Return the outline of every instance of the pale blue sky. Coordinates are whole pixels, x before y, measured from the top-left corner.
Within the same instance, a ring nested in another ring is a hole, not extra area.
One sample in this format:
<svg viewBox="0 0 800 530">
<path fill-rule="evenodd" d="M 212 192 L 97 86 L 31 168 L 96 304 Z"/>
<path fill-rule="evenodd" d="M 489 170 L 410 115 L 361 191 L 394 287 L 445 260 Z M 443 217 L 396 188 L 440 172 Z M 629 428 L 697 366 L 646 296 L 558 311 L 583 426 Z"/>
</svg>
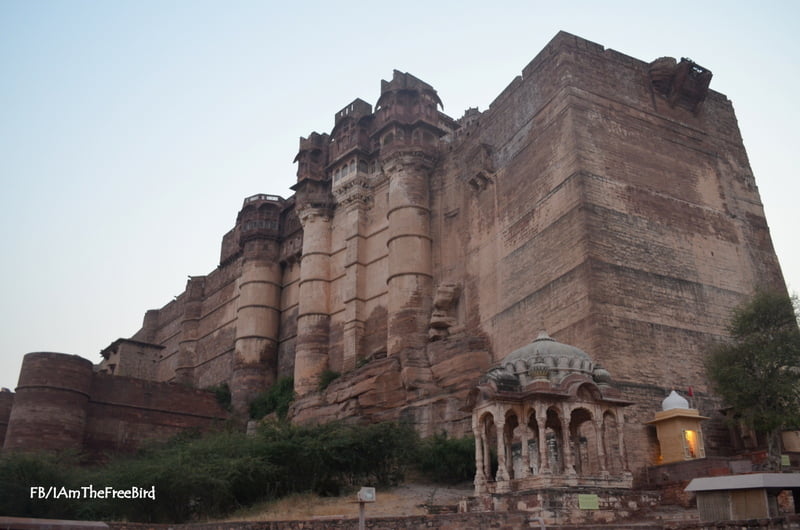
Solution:
<svg viewBox="0 0 800 530">
<path fill-rule="evenodd" d="M 484 109 L 561 28 L 647 62 L 659 56 L 688 56 L 715 73 L 711 87 L 733 101 L 789 289 L 800 292 L 800 253 L 794 241 L 800 191 L 796 166 L 799 137 L 800 2 L 563 2 L 569 6 L 554 7 L 555 2 L 443 2 L 406 0 L 402 2 L 271 2 L 171 0 L 145 1 L 0 1 L 0 176 L 3 186 L 0 202 L 1 287 L 0 386 L 15 388 L 21 357 L 29 351 L 57 351 L 80 354 L 97 363 L 99 350 L 120 336 L 129 336 L 138 329 L 146 309 L 160 307 L 183 290 L 187 275 L 207 274 L 217 266 L 221 236 L 232 227 L 243 197 L 262 192 L 290 196 L 298 136 L 330 130 L 335 112 L 358 96 L 374 104 L 381 79 L 389 79 L 394 68 L 412 73 L 436 87 L 449 115 L 458 119 L 469 106 Z"/>
</svg>

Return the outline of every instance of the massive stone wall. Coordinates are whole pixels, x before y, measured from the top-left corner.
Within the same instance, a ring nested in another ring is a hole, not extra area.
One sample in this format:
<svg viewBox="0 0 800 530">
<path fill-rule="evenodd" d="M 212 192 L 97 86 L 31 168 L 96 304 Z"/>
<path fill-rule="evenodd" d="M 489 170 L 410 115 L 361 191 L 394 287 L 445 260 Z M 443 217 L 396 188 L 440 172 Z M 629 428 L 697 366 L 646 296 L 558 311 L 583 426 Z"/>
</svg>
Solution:
<svg viewBox="0 0 800 530">
<path fill-rule="evenodd" d="M 295 421 L 410 419 L 426 434 L 443 428 L 457 435 L 471 432 L 468 414 L 461 409 L 467 393 L 492 363 L 533 340 L 542 327 L 555 339 L 581 348 L 609 370 L 634 405 L 626 413 L 626 434 L 632 466 L 640 472 L 655 459 L 655 436 L 643 423 L 651 419 L 668 387 L 693 388 L 704 397 L 701 413 L 714 416 L 717 407 L 702 369 L 707 345 L 723 336 L 731 308 L 757 287 L 785 288 L 730 100 L 708 88 L 711 72 L 693 63 L 662 58 L 650 64 L 565 33 L 559 33 L 483 112 L 471 108 L 457 122 L 438 111 L 439 97 L 431 85 L 400 71 L 383 83 L 375 108 L 359 98 L 336 113 L 330 134 L 313 133 L 300 141 L 295 195 L 287 199 L 264 194 L 246 198 L 233 229 L 222 238 L 220 266 L 209 275 L 189 278 L 186 291 L 160 309 L 147 312 L 141 331 L 105 350 L 100 371 L 158 381 L 178 381 L 201 388 L 228 382 L 238 414 L 245 413 L 248 400 L 280 376 L 294 375 L 298 399 L 291 410 Z M 723 431 L 709 426 L 710 454 L 726 451 Z M 317 386 L 325 371 L 342 374 L 322 392 Z"/>
</svg>

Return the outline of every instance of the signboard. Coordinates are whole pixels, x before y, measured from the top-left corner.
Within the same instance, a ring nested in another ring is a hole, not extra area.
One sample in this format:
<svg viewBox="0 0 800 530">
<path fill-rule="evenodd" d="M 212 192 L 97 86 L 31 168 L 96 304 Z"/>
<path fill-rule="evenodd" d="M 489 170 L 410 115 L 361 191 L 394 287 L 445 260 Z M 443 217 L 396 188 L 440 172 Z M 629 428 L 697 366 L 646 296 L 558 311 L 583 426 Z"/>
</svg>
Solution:
<svg viewBox="0 0 800 530">
<path fill-rule="evenodd" d="M 376 498 L 375 487 L 362 487 L 357 494 L 357 498 L 359 502 L 375 502 Z"/>
<path fill-rule="evenodd" d="M 578 501 L 579 509 L 584 510 L 595 510 L 599 509 L 599 500 L 598 495 L 594 494 L 578 494 Z"/>
</svg>

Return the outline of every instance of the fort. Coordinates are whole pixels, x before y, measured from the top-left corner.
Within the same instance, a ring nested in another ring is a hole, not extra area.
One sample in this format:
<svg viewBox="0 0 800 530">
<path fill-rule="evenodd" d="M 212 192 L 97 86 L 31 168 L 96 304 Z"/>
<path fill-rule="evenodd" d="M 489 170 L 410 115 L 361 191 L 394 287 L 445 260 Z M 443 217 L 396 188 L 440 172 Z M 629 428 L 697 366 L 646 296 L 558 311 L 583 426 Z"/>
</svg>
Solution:
<svg viewBox="0 0 800 530">
<path fill-rule="evenodd" d="M 284 198 L 264 193 L 245 198 L 232 229 L 222 237 L 219 266 L 207 275 L 190 277 L 183 293 L 159 309 L 146 311 L 141 330 L 104 348 L 98 365 L 64 354 L 38 353 L 26 355 L 16 393 L 0 394 L 0 427 L 5 449 L 71 447 L 91 450 L 131 446 L 148 435 L 166 436 L 185 428 L 209 428 L 229 415 L 203 389 L 224 383 L 231 389 L 233 416 L 244 416 L 252 399 L 282 377 L 293 377 L 297 397 L 289 413 L 294 422 L 411 420 L 424 436 L 444 429 L 453 435 L 508 436 L 508 460 L 497 479 L 527 478 L 537 455 L 539 468 L 604 476 L 610 488 L 648 482 L 648 468 L 661 463 L 656 429 L 650 424 L 671 389 L 680 389 L 707 421 L 701 423 L 706 467 L 743 447 L 723 424 L 702 365 L 710 344 L 724 338 L 731 310 L 757 288 L 786 290 L 731 102 L 710 88 L 712 72 L 688 59 L 658 58 L 647 63 L 561 31 L 483 112 L 469 108 L 459 120 L 442 113 L 440 96 L 430 84 L 399 70 L 382 83 L 375 106 L 357 98 L 335 113 L 331 131 L 300 138 L 294 195 Z M 494 408 L 489 425 L 472 415 L 492 399 L 520 405 Z M 563 408 L 522 404 L 533 395 Z M 591 446 L 587 456 L 566 435 Z M 558 435 L 558 456 L 545 446 Z M 511 446 L 522 438 L 522 459 Z M 483 486 L 492 489 L 493 478 L 482 475 Z"/>
</svg>

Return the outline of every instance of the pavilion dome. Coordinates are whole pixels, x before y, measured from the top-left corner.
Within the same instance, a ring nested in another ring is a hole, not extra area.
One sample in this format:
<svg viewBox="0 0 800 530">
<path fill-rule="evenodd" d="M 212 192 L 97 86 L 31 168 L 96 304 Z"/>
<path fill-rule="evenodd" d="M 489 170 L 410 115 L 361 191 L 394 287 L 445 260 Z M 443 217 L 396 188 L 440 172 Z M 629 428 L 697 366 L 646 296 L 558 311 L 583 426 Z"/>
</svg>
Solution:
<svg viewBox="0 0 800 530">
<path fill-rule="evenodd" d="M 506 380 L 509 376 L 526 380 L 531 376 L 541 376 L 545 365 L 550 373 L 550 379 L 556 382 L 571 373 L 583 374 L 591 378 L 594 370 L 594 363 L 587 353 L 576 347 L 558 342 L 549 336 L 545 331 L 541 331 L 534 341 L 510 353 L 491 370 L 488 375 L 494 379 L 501 377 Z"/>
<path fill-rule="evenodd" d="M 681 396 L 673 389 L 668 396 L 662 401 L 662 410 L 665 411 L 675 409 L 689 409 L 689 403 L 686 399 Z"/>
</svg>

